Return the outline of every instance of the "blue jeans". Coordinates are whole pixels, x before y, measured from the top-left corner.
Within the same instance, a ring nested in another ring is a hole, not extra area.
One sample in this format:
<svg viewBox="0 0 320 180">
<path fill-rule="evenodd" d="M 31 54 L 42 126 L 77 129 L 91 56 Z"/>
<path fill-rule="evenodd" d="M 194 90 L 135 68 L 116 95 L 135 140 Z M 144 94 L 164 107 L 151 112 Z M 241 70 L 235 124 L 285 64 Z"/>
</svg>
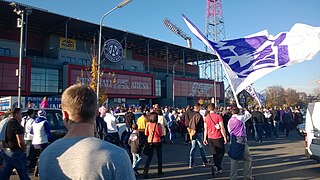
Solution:
<svg viewBox="0 0 320 180">
<path fill-rule="evenodd" d="M 133 170 L 136 171 L 137 171 L 141 162 L 142 158 L 140 154 L 136 153 L 132 153 L 133 161 Z"/>
<path fill-rule="evenodd" d="M 28 180 L 30 179 L 28 173 L 27 167 L 27 163 L 26 154 L 21 150 L 17 150 L 13 151 L 11 150 L 5 149 L 3 154 L 3 158 L 5 159 L 6 164 L 0 176 L 0 179 L 3 180 L 9 180 L 10 178 L 11 173 L 14 168 L 17 170 L 20 180 Z"/>
<path fill-rule="evenodd" d="M 205 154 L 204 149 L 204 147 L 202 143 L 203 143 L 203 133 L 197 133 L 195 138 L 191 140 L 191 145 L 192 145 L 191 147 L 189 160 L 189 164 L 190 166 L 194 166 L 194 161 L 196 145 L 198 144 L 198 145 L 200 152 L 203 163 L 208 163 L 208 161 Z"/>
<path fill-rule="evenodd" d="M 254 125 L 255 135 L 255 140 L 261 142 L 262 142 L 263 128 L 263 124 L 261 123 L 257 123 Z"/>
<path fill-rule="evenodd" d="M 175 137 L 175 133 L 173 129 L 172 128 L 168 128 L 169 134 L 169 140 L 172 141 L 173 141 L 174 137 Z"/>
<path fill-rule="evenodd" d="M 266 134 L 266 137 L 269 138 L 271 137 L 272 125 L 266 122 L 266 123 L 263 124 L 263 128 Z"/>
</svg>

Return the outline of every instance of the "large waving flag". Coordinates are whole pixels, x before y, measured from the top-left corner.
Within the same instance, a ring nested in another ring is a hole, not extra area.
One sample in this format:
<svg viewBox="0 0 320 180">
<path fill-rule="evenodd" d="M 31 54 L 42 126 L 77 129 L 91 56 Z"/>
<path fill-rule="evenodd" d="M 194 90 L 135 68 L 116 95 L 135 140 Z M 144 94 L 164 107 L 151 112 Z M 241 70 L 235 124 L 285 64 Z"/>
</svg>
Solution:
<svg viewBox="0 0 320 180">
<path fill-rule="evenodd" d="M 261 94 L 256 92 L 252 85 L 250 85 L 245 88 L 245 89 L 251 96 L 255 98 L 255 100 L 257 100 L 260 107 L 262 107 L 265 102 L 265 96 L 264 96 Z"/>
<path fill-rule="evenodd" d="M 224 68 L 232 90 L 236 94 L 238 94 L 248 86 L 260 78 L 269 73 L 280 68 L 302 62 L 305 60 L 311 60 L 320 50 L 320 27 L 314 27 L 299 23 L 294 25 L 289 32 L 282 32 L 275 36 L 269 35 L 266 30 L 249 36 L 248 37 L 222 41 L 214 42 L 207 39 L 201 32 L 187 17 L 183 15 L 184 20 L 189 28 L 194 34 L 197 37 L 213 51 L 216 53 Z"/>
</svg>

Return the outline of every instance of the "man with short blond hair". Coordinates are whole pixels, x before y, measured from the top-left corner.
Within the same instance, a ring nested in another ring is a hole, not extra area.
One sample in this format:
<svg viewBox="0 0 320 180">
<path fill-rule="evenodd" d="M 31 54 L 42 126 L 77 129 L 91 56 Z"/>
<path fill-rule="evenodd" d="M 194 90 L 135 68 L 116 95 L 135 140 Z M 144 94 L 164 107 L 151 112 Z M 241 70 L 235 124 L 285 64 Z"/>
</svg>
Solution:
<svg viewBox="0 0 320 180">
<path fill-rule="evenodd" d="M 135 179 L 134 173 L 131 167 L 131 163 L 128 154 L 122 149 L 109 143 L 93 137 L 94 135 L 94 123 L 97 110 L 97 105 L 96 94 L 90 87 L 83 85 L 72 85 L 63 92 L 61 101 L 61 105 L 63 116 L 63 120 L 68 132 L 65 137 L 56 141 L 50 145 L 44 150 L 39 159 L 39 173 L 40 179 L 108 179 L 131 179 Z"/>
</svg>

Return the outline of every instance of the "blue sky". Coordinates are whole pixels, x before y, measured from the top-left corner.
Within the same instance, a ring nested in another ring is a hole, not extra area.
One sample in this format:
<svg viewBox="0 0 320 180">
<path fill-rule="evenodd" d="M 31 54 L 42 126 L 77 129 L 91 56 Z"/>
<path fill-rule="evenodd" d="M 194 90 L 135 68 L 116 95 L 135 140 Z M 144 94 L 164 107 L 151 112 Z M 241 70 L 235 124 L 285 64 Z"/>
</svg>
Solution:
<svg viewBox="0 0 320 180">
<path fill-rule="evenodd" d="M 205 32 L 206 14 L 206 0 L 133 0 L 131 3 L 124 7 L 115 11 L 106 17 L 103 23 L 106 26 L 139 34 L 183 46 L 187 43 L 181 38 L 174 34 L 164 26 L 162 22 L 164 18 L 167 18 L 181 28 L 192 37 L 194 49 L 204 50 L 204 45 L 192 34 L 184 23 L 181 14 L 185 14 L 203 33 Z M 288 31 L 296 23 L 303 23 L 314 26 L 320 26 L 320 0 L 314 0 L 244 0 L 239 1 L 223 0 L 223 11 L 225 32 L 227 39 L 242 37 L 267 29 L 269 33 L 275 35 L 281 32 Z M 309 93 L 312 93 L 315 88 L 319 88 L 320 86 L 317 82 L 320 78 L 320 53 L 313 60 L 305 62 L 275 71 L 256 81 L 254 85 L 258 92 L 269 86 L 280 85 L 286 88 L 291 88 Z M 117 5 L 122 0 L 89 0 L 91 1 L 80 0 L 18 0 L 18 2 L 42 8 L 52 12 L 99 24 L 100 19 L 103 14 Z"/>
</svg>

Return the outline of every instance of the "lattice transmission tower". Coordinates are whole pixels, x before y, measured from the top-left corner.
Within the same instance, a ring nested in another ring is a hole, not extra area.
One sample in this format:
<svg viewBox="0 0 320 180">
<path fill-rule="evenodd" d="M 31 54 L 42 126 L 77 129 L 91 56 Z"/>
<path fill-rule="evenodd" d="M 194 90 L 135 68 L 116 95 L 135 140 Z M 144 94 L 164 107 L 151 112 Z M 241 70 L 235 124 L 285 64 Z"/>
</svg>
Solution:
<svg viewBox="0 0 320 180">
<path fill-rule="evenodd" d="M 209 40 L 216 41 L 225 40 L 226 38 L 224 27 L 224 21 L 222 7 L 222 0 L 207 0 L 206 11 L 206 25 L 205 30 L 206 36 Z M 202 66 L 202 77 L 215 80 L 214 82 L 219 81 L 223 81 L 224 77 L 224 71 L 221 64 L 218 60 L 212 60 L 205 62 Z M 215 100 L 217 96 L 216 83 L 214 83 L 214 94 Z M 211 51 L 209 48 L 205 47 L 206 51 Z"/>
<path fill-rule="evenodd" d="M 226 38 L 224 26 L 224 22 L 222 6 L 222 0 L 207 0 L 206 15 L 206 24 L 205 31 L 206 35 L 209 40 L 216 41 L 225 40 Z M 224 74 L 223 73 L 223 69 L 219 61 L 211 61 L 209 62 L 204 64 L 203 71 L 203 77 L 217 80 L 218 81 L 223 81 Z M 206 51 L 211 51 L 207 48 L 206 46 Z"/>
</svg>

